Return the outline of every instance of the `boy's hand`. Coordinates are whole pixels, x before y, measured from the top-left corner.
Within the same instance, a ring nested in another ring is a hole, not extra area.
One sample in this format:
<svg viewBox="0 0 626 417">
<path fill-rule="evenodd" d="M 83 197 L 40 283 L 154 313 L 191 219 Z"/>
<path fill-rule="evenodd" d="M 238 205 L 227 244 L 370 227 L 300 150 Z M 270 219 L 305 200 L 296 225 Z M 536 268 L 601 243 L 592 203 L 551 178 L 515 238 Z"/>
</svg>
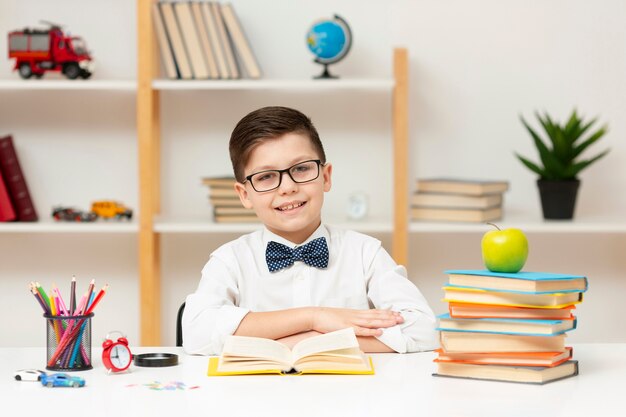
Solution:
<svg viewBox="0 0 626 417">
<path fill-rule="evenodd" d="M 312 330 L 322 333 L 326 333 L 350 327 L 353 328 L 357 336 L 379 336 L 383 334 L 381 329 L 391 327 L 404 322 L 404 320 L 400 313 L 388 310 L 371 309 L 365 310 L 361 310 L 337 308 L 319 307 L 313 309 L 312 322 Z"/>
</svg>

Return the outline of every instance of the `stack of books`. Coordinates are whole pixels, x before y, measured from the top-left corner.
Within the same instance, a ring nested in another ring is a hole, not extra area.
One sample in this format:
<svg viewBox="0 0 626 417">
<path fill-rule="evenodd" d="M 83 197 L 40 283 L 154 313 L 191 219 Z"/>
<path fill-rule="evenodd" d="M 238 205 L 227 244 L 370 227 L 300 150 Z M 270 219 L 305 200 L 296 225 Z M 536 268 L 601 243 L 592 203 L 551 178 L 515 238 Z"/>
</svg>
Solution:
<svg viewBox="0 0 626 417">
<path fill-rule="evenodd" d="M 213 209 L 214 221 L 217 223 L 237 223 L 258 222 L 259 220 L 252 209 L 248 209 L 242 206 L 241 202 L 234 188 L 235 181 L 235 177 L 206 177 L 202 179 L 202 183 L 209 187 L 209 201 Z"/>
<path fill-rule="evenodd" d="M 231 3 L 221 4 L 217 2 L 162 1 L 153 3 L 152 12 L 155 32 L 166 76 L 170 79 L 237 79 L 245 77 L 256 79 L 261 78 L 261 70 Z"/>
<path fill-rule="evenodd" d="M 417 179 L 417 191 L 411 197 L 411 220 L 466 222 L 485 222 L 498 220 L 502 218 L 502 211 L 503 193 L 508 190 L 509 185 L 507 181 L 483 181 L 443 178 L 436 178 L 432 179 Z"/>
<path fill-rule="evenodd" d="M 504 273 L 476 270 L 448 270 L 449 282 L 444 288 L 445 294 L 444 301 L 449 303 L 449 313 L 439 316 L 439 326 L 441 347 L 438 351 L 436 376 L 542 384 L 578 374 L 578 361 L 573 360 L 573 349 L 565 346 L 566 332 L 576 329 L 577 319 L 572 313 L 576 304 L 582 302 L 582 295 L 587 289 L 587 278 L 583 276 L 562 274 L 530 272 Z"/>
</svg>

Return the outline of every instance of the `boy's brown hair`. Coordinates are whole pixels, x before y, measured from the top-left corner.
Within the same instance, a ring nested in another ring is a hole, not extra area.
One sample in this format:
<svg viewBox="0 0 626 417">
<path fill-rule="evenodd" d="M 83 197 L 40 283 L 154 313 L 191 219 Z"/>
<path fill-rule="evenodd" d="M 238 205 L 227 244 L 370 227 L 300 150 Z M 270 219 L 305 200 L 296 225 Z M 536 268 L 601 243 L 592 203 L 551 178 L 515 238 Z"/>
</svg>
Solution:
<svg viewBox="0 0 626 417">
<path fill-rule="evenodd" d="M 317 131 L 309 117 L 297 110 L 285 107 L 274 106 L 260 108 L 248 114 L 239 121 L 232 132 L 229 144 L 229 151 L 235 177 L 238 182 L 245 182 L 244 169 L 252 151 L 259 145 L 267 140 L 275 139 L 289 133 L 304 134 L 309 138 L 322 163 L 326 163 L 325 153 Z"/>
</svg>

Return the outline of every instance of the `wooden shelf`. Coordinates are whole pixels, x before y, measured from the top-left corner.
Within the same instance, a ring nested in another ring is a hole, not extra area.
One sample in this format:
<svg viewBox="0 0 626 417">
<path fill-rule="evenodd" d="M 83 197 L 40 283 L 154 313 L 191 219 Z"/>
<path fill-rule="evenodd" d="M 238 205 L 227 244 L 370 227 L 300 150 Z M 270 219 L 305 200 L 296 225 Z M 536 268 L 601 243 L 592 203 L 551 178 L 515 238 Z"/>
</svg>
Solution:
<svg viewBox="0 0 626 417">
<path fill-rule="evenodd" d="M 626 233 L 626 220 L 624 216 L 610 215 L 584 215 L 578 216 L 573 220 L 544 220 L 540 213 L 536 214 L 520 213 L 511 212 L 510 214 L 505 212 L 505 216 L 502 220 L 494 222 L 501 228 L 515 227 L 530 233 L 614 233 Z M 409 230 L 412 233 L 460 233 L 485 232 L 492 229 L 492 227 L 481 223 L 461 223 L 414 221 L 410 223 Z"/>
<path fill-rule="evenodd" d="M 10 80 L 0 80 L 0 90 L 60 90 L 58 91 L 71 90 L 100 91 L 118 91 L 135 92 L 137 88 L 137 82 L 133 80 L 84 80 L 80 79 L 76 80 L 39 80 L 35 79 L 29 80 L 14 79 Z"/>
<path fill-rule="evenodd" d="M 163 234 L 197 234 L 220 233 L 249 233 L 262 227 L 261 223 L 214 223 L 210 217 L 202 218 L 191 218 L 175 219 L 160 217 L 155 221 L 154 228 L 155 232 Z M 387 221 L 381 220 L 353 221 L 329 219 L 331 220 L 324 220 L 324 223 L 347 229 L 358 231 L 364 233 L 392 233 L 392 224 L 391 220 Z"/>
<path fill-rule="evenodd" d="M 361 79 L 343 79 L 325 80 L 303 79 L 269 79 L 251 80 L 247 79 L 233 80 L 170 80 L 162 79 L 154 80 L 152 85 L 155 90 L 281 90 L 294 91 L 309 90 L 314 91 L 329 90 L 333 91 L 355 89 L 370 91 L 391 91 L 395 84 L 393 79 L 378 78 L 372 79 L 365 78 Z"/>
<path fill-rule="evenodd" d="M 0 223 L 0 233 L 98 233 L 136 233 L 140 230 L 138 224 L 133 222 L 119 222 L 113 221 L 109 222 L 103 221 L 77 223 L 69 222 L 55 222 L 51 221 L 25 222 L 12 222 Z"/>
</svg>

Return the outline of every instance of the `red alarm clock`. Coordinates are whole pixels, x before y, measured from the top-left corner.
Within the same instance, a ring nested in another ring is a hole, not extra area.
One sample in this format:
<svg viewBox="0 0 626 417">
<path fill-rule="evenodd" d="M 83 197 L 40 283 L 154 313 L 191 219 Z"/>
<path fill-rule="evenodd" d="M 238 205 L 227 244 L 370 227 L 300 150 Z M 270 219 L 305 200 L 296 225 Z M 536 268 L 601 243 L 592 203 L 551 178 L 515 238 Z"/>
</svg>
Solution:
<svg viewBox="0 0 626 417">
<path fill-rule="evenodd" d="M 105 340 L 102 345 L 103 349 L 102 354 L 102 360 L 103 364 L 109 373 L 114 372 L 122 372 L 129 368 L 133 360 L 133 356 L 128 346 L 128 341 L 123 333 L 117 331 L 108 333 L 105 337 Z M 109 336 L 115 333 L 119 333 L 120 337 L 114 342 Z"/>
</svg>

